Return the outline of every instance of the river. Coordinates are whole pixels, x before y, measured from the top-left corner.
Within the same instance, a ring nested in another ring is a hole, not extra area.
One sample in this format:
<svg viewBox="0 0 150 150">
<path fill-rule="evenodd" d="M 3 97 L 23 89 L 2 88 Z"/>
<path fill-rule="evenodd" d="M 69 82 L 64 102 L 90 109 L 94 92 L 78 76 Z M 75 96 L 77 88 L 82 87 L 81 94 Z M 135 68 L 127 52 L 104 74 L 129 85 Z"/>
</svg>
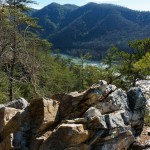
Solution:
<svg viewBox="0 0 150 150">
<path fill-rule="evenodd" d="M 107 66 L 105 65 L 101 62 L 99 61 L 85 60 L 84 59 L 84 64 L 82 65 L 87 66 L 88 66 L 88 65 L 97 67 L 104 68 Z M 77 57 L 75 57 L 65 54 L 51 54 L 55 56 L 59 55 L 61 58 L 66 59 L 70 58 L 71 59 L 73 63 L 78 64 L 81 62 L 81 59 Z"/>
</svg>

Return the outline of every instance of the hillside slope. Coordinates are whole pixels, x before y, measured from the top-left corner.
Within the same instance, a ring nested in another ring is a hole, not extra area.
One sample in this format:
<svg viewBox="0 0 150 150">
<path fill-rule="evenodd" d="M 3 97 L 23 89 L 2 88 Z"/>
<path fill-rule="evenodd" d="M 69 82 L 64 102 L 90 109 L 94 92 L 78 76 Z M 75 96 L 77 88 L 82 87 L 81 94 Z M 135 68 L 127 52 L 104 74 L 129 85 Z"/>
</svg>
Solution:
<svg viewBox="0 0 150 150">
<path fill-rule="evenodd" d="M 67 52 L 69 49 L 69 53 L 76 53 L 80 50 L 90 51 L 93 56 L 100 57 L 111 45 L 115 45 L 122 49 L 128 50 L 127 44 L 129 40 L 133 40 L 138 39 L 145 38 L 150 36 L 150 12 L 143 12 L 131 10 L 127 8 L 109 4 L 102 4 L 90 3 L 81 7 L 79 7 L 72 5 L 61 5 L 54 3 L 52 3 L 36 13 L 32 16 L 39 18 L 39 24 L 43 27 L 45 31 L 42 37 L 47 38 L 54 44 L 54 48 L 58 48 L 62 50 L 62 52 Z"/>
<path fill-rule="evenodd" d="M 47 36 L 59 30 L 59 26 L 61 22 L 66 16 L 69 13 L 79 7 L 75 5 L 65 4 L 67 5 L 61 5 L 56 3 L 52 3 L 50 4 L 38 11 L 33 14 L 32 16 L 38 19 L 38 23 L 44 30 L 40 32 L 40 35 L 45 38 L 47 38 Z"/>
</svg>

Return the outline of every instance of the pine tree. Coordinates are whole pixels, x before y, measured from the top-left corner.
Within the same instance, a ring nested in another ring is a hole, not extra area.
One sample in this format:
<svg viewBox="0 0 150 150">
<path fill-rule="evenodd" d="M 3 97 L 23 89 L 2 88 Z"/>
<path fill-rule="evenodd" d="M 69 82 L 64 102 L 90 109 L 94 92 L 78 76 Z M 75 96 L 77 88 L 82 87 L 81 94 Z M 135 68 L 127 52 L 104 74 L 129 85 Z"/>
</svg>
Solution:
<svg viewBox="0 0 150 150">
<path fill-rule="evenodd" d="M 9 86 L 8 88 L 9 92 L 9 96 L 10 102 L 13 98 L 14 93 L 14 82 L 23 82 L 30 79 L 28 71 L 32 68 L 26 68 L 28 67 L 27 62 L 29 62 L 29 59 L 33 59 L 33 57 L 27 49 L 26 33 L 28 27 L 32 27 L 36 26 L 35 20 L 32 19 L 25 14 L 25 13 L 28 9 L 29 8 L 25 5 L 33 2 L 29 0 L 8 0 L 6 1 L 1 1 L 0 6 L 0 11 L 2 12 L 0 18 L 2 24 L 1 27 L 1 36 L 4 36 L 4 38 L 1 38 L 1 46 L 2 45 L 0 50 L 1 62 L 2 67 L 5 71 L 7 76 L 8 76 Z M 35 39 L 32 35 L 32 41 L 36 40 Z M 31 40 L 31 35 L 30 38 Z"/>
</svg>

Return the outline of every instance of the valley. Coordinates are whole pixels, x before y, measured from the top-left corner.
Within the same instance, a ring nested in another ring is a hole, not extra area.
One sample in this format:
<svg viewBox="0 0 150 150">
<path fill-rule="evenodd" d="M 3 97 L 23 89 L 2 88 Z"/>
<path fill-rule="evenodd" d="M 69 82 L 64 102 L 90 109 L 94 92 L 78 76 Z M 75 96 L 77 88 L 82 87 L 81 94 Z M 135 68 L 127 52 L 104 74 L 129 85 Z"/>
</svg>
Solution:
<svg viewBox="0 0 150 150">
<path fill-rule="evenodd" d="M 129 41 L 139 40 L 141 39 L 150 37 L 150 12 L 138 11 L 133 10 L 123 7 L 115 5 L 109 4 L 103 4 L 89 3 L 83 6 L 78 6 L 69 4 L 65 5 L 61 5 L 56 3 L 52 3 L 41 9 L 32 13 L 32 17 L 38 18 L 38 23 L 43 29 L 37 31 L 40 37 L 48 39 L 49 42 L 53 43 L 53 49 L 59 49 L 61 53 L 65 53 L 74 56 L 80 56 L 81 53 L 85 53 L 89 52 L 92 56 L 92 59 L 96 60 L 100 60 L 104 56 L 106 52 L 111 46 L 115 46 L 124 51 L 130 52 L 131 49 L 128 45 Z"/>
</svg>

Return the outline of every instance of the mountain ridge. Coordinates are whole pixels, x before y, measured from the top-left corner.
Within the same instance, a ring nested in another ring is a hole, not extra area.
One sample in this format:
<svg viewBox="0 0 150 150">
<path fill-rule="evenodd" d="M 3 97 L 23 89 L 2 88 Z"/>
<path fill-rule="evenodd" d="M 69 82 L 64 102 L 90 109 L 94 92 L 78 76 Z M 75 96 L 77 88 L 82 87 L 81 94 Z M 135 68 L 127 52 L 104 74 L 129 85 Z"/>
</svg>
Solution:
<svg viewBox="0 0 150 150">
<path fill-rule="evenodd" d="M 116 5 L 110 4 L 103 4 L 89 3 L 83 6 L 79 7 L 75 5 L 66 4 L 62 5 L 55 3 L 53 3 L 34 13 L 33 16 L 39 18 L 39 23 L 44 29 L 44 31 L 39 33 L 42 37 L 46 38 L 54 44 L 54 48 L 61 49 L 63 53 L 68 53 L 67 50 L 74 55 L 79 55 L 74 53 L 80 53 L 82 51 L 86 52 L 90 51 L 91 55 L 101 57 L 111 45 L 115 45 L 120 48 L 129 51 L 128 45 L 128 41 L 137 39 L 146 38 L 150 36 L 150 11 L 138 11 L 132 10 L 128 8 Z"/>
</svg>

